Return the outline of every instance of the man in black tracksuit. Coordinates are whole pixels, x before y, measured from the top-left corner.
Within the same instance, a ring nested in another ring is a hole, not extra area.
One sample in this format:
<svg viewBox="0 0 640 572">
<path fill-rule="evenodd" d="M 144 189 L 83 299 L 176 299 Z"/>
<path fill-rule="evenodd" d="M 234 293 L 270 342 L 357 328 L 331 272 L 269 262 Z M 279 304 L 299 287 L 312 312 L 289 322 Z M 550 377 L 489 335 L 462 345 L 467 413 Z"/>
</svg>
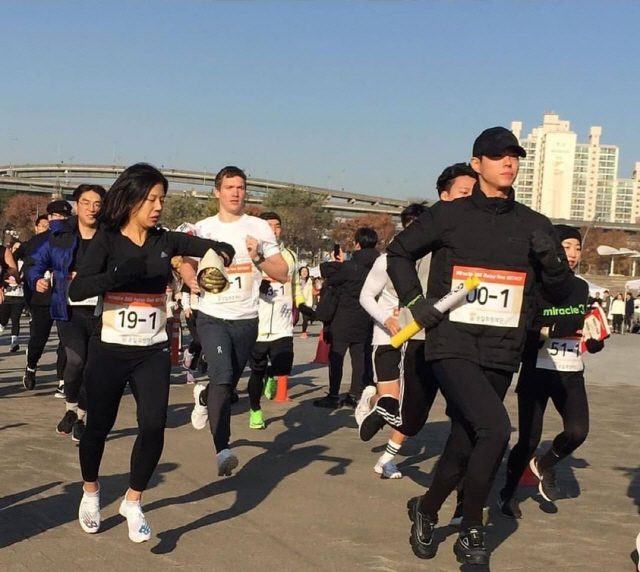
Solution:
<svg viewBox="0 0 640 572">
<path fill-rule="evenodd" d="M 494 477 L 510 436 L 511 424 L 502 400 L 519 365 L 528 321 L 533 318 L 534 290 L 539 283 L 549 299 L 562 298 L 568 286 L 569 268 L 563 251 L 548 219 L 515 201 L 512 184 L 518 174 L 519 158 L 527 155 L 514 135 L 503 127 L 485 130 L 474 142 L 471 166 L 480 176 L 471 196 L 451 202 L 439 202 L 394 239 L 388 249 L 388 271 L 402 304 L 410 308 L 415 320 L 427 328 L 425 351 L 452 418 L 451 432 L 435 472 L 433 484 L 423 497 L 410 500 L 408 506 L 412 522 L 411 544 L 415 554 L 423 558 L 432 558 L 436 552 L 433 532 L 441 505 L 464 477 L 464 492 L 462 530 L 453 548 L 461 563 L 486 566 L 489 560 L 482 529 L 482 512 Z M 432 304 L 472 274 L 481 279 L 481 285 L 445 316 Z M 426 298 L 415 270 L 415 262 L 430 252 L 433 256 Z"/>
<path fill-rule="evenodd" d="M 313 401 L 314 407 L 339 408 L 343 404 L 355 408 L 365 386 L 372 382 L 371 343 L 373 328 L 373 322 L 370 316 L 361 306 L 359 302 L 360 293 L 368 274 L 379 254 L 375 249 L 378 239 L 377 233 L 372 228 L 362 227 L 355 232 L 355 240 L 356 248 L 351 259 L 344 262 L 340 260 L 324 263 L 319 267 L 325 282 L 325 287 L 335 289 L 339 296 L 336 310 L 328 329 L 329 357 L 329 395 Z M 352 376 L 350 388 L 343 402 L 340 401 L 339 392 L 342 379 L 344 359 L 348 348 L 350 353 L 352 368 Z"/>
</svg>

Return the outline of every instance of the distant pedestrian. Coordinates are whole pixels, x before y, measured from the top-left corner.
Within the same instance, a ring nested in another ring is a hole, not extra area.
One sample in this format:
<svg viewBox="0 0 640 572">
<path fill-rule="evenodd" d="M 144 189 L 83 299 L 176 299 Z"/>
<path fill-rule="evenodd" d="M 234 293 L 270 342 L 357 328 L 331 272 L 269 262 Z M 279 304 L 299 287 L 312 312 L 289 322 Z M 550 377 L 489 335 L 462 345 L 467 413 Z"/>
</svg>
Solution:
<svg viewBox="0 0 640 572">
<path fill-rule="evenodd" d="M 613 328 L 613 333 L 622 334 L 623 321 L 625 313 L 625 304 L 622 293 L 618 293 L 615 299 L 611 304 L 610 314 L 611 316 Z"/>
</svg>

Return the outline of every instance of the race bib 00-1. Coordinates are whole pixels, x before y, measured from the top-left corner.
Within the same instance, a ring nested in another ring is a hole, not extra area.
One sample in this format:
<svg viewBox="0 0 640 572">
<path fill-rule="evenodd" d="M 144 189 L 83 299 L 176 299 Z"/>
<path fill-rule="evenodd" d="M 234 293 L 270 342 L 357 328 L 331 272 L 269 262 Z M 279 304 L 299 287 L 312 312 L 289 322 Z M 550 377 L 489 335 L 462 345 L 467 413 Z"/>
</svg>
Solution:
<svg viewBox="0 0 640 572">
<path fill-rule="evenodd" d="M 103 300 L 102 329 L 101 339 L 104 342 L 130 346 L 148 346 L 167 341 L 166 322 L 167 317 L 165 293 L 155 294 L 110 292 L 105 295 Z"/>
<path fill-rule="evenodd" d="M 518 327 L 521 313 L 526 277 L 526 273 L 514 271 L 461 266 L 454 266 L 451 285 L 453 289 L 473 275 L 477 276 L 481 282 L 480 286 L 469 292 L 461 303 L 449 312 L 449 321 L 478 325 L 513 328 Z"/>
</svg>

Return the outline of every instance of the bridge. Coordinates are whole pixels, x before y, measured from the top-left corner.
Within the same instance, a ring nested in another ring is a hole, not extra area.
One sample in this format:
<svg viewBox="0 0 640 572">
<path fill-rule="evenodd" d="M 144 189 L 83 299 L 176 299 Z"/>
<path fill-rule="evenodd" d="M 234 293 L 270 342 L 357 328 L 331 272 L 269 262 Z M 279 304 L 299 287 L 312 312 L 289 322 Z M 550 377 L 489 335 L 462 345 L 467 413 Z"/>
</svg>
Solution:
<svg viewBox="0 0 640 572">
<path fill-rule="evenodd" d="M 80 183 L 100 183 L 108 187 L 126 167 L 121 166 L 95 165 L 78 165 L 59 163 L 36 165 L 16 165 L 0 167 L 0 191 L 6 190 L 62 196 L 69 199 L 73 191 Z M 324 197 L 324 208 L 332 212 L 339 218 L 354 217 L 369 213 L 377 214 L 388 213 L 397 217 L 403 208 L 407 205 L 407 201 L 354 193 L 341 190 L 330 189 L 262 179 L 247 178 L 247 202 L 251 204 L 261 204 L 269 191 L 273 189 L 304 190 Z M 189 195 L 204 202 L 210 198 L 216 173 L 201 172 L 175 169 L 160 169 L 170 183 L 169 194 Z"/>
</svg>

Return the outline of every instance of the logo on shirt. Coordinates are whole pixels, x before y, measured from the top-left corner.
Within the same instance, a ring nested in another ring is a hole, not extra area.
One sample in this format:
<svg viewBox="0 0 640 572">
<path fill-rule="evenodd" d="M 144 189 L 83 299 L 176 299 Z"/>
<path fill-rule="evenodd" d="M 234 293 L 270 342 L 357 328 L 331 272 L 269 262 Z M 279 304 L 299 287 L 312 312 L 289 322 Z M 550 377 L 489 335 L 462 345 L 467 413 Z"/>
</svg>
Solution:
<svg viewBox="0 0 640 572">
<path fill-rule="evenodd" d="M 162 251 L 160 256 L 161 260 L 163 258 L 167 258 L 168 256 L 168 254 L 163 251 Z"/>
</svg>

